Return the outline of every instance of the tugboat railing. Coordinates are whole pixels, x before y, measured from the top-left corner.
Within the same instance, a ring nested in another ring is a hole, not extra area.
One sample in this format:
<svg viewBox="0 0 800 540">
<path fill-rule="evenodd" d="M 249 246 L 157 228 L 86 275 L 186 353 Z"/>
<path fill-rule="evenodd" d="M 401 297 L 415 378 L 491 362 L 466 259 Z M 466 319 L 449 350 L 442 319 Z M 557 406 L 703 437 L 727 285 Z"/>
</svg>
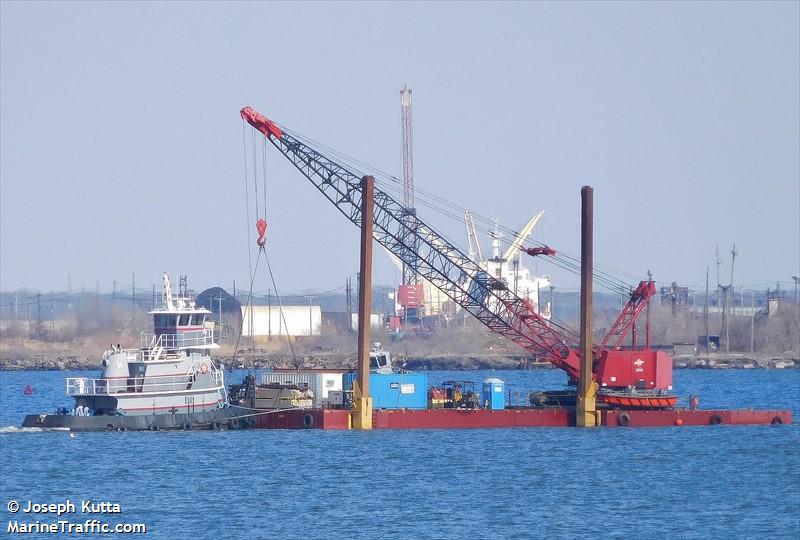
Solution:
<svg viewBox="0 0 800 540">
<path fill-rule="evenodd" d="M 107 379 L 73 378 L 66 378 L 66 396 L 90 396 L 124 394 L 141 394 L 171 392 L 185 392 L 193 389 L 194 379 L 193 374 L 189 375 L 181 375 L 152 378 L 146 382 L 144 377 L 134 377 Z M 214 386 L 201 389 L 206 390 L 215 390 L 222 386 L 222 375 L 218 369 L 214 369 L 211 374 Z"/>
<path fill-rule="evenodd" d="M 214 329 L 201 329 L 203 330 L 190 331 L 174 334 L 154 334 L 141 332 L 140 337 L 140 344 L 142 349 L 153 351 L 160 348 L 165 350 L 214 345 Z"/>
</svg>

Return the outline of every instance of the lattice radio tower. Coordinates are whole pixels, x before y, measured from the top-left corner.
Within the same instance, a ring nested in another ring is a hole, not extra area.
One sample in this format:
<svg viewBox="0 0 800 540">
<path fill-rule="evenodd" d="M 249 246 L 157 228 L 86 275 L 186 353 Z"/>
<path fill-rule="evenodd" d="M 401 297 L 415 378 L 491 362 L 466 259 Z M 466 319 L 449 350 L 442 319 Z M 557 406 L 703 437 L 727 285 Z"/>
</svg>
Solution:
<svg viewBox="0 0 800 540">
<path fill-rule="evenodd" d="M 403 160 L 403 205 L 407 215 L 409 228 L 414 228 L 415 218 L 414 186 L 413 175 L 413 131 L 412 108 L 412 90 L 406 84 L 401 91 L 402 148 Z M 416 284 L 416 272 L 414 264 L 408 264 L 416 258 L 412 256 L 403 261 L 403 276 L 402 281 L 403 285 Z M 413 234 L 409 234 L 409 240 L 413 238 Z"/>
</svg>

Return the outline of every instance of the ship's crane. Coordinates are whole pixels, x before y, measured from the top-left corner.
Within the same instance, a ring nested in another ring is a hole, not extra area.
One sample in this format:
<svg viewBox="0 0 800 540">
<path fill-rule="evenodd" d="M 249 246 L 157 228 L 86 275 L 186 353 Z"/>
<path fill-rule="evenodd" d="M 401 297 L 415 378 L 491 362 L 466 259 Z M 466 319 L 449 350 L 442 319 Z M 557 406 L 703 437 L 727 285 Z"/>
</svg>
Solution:
<svg viewBox="0 0 800 540">
<path fill-rule="evenodd" d="M 414 214 L 409 214 L 402 204 L 377 187 L 374 196 L 374 238 L 409 267 L 414 267 L 418 274 L 431 282 L 455 302 L 494 332 L 509 339 L 531 354 L 549 361 L 566 372 L 571 380 L 577 380 L 580 372 L 579 354 L 569 346 L 563 335 L 570 330 L 540 316 L 528 300 L 519 298 L 501 281 L 490 275 L 475 261 Z M 327 157 L 250 107 L 240 110 L 241 117 L 257 130 L 301 172 L 337 209 L 355 225 L 360 226 L 361 177 L 343 165 Z M 671 362 L 665 354 L 654 351 L 638 351 L 632 356 L 629 351 L 611 351 L 599 346 L 594 353 L 594 378 L 601 388 L 622 390 L 636 386 L 642 390 L 660 390 L 671 388 Z M 640 370 L 643 375 L 641 382 L 635 379 Z M 633 320 L 639 313 L 634 309 Z"/>
<path fill-rule="evenodd" d="M 483 262 L 483 257 L 479 240 L 475 231 L 475 227 L 472 216 L 469 210 L 464 210 L 464 219 L 466 228 L 468 243 L 468 252 L 471 259 L 476 262 Z"/>
<path fill-rule="evenodd" d="M 538 214 L 534 215 L 517 235 L 511 245 L 506 251 L 503 256 L 503 260 L 510 261 L 517 256 L 522 246 L 540 220 L 544 213 L 544 211 L 540 211 Z"/>
</svg>

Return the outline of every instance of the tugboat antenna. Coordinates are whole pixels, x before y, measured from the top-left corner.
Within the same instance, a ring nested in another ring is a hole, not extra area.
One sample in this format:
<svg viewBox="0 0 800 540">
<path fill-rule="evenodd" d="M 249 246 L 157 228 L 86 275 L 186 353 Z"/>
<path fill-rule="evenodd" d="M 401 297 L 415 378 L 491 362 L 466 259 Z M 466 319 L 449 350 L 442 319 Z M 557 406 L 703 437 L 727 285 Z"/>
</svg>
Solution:
<svg viewBox="0 0 800 540">
<path fill-rule="evenodd" d="M 175 311 L 171 289 L 171 286 L 168 274 L 165 271 L 163 275 L 164 287 L 165 301 L 167 309 L 171 311 Z"/>
</svg>

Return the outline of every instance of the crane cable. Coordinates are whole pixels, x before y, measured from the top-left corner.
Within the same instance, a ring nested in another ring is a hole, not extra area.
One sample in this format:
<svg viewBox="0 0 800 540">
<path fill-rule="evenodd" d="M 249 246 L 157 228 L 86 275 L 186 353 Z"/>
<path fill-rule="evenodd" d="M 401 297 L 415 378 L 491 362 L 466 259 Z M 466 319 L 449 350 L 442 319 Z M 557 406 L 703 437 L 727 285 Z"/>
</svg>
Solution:
<svg viewBox="0 0 800 540">
<path fill-rule="evenodd" d="M 256 258 L 256 262 L 254 270 L 251 274 L 249 291 L 247 299 L 245 314 L 249 314 L 252 322 L 252 311 L 253 307 L 251 303 L 253 295 L 253 286 L 255 275 L 255 271 L 257 269 L 261 254 L 260 250 Z M 239 332 L 237 336 L 232 359 L 233 360 L 232 364 L 235 364 L 236 354 L 238 351 L 238 347 L 241 337 L 243 334 L 245 316 L 243 314 L 241 321 Z M 251 324 L 250 331 L 253 352 L 255 351 L 254 338 L 254 333 Z M 252 371 L 252 364 L 248 368 L 248 372 Z"/>
<path fill-rule="evenodd" d="M 248 271 L 251 277 L 252 275 L 252 262 L 250 246 L 251 244 L 251 230 L 249 194 L 249 189 L 248 185 L 249 181 L 247 167 L 246 127 L 244 121 L 243 123 L 243 132 L 244 178 L 246 205 L 246 223 L 248 252 Z"/>
<path fill-rule="evenodd" d="M 603 271 L 595 269 L 592 274 L 599 285 L 619 294 L 627 294 L 633 287 Z M 545 260 L 555 266 L 574 274 L 580 274 L 580 258 L 561 251 Z M 462 221 L 463 217 L 431 202 L 424 195 L 418 198 L 423 205 L 456 221 Z M 527 244 L 532 244 L 541 247 L 546 244 L 528 238 L 520 245 L 520 249 L 524 250 Z M 476 229 L 489 235 L 494 234 L 494 227 L 477 225 Z M 498 225 L 496 230 L 505 232 L 516 238 L 517 232 L 505 226 Z M 474 218 L 478 218 L 478 222 L 483 221 L 487 223 L 494 224 L 490 219 L 471 212 Z M 381 185 L 398 194 L 399 189 L 380 182 Z M 446 205 L 463 211 L 464 210 L 446 200 Z"/>
<path fill-rule="evenodd" d="M 263 252 L 267 265 L 269 276 L 278 302 L 280 319 L 282 320 L 286 334 L 292 358 L 293 365 L 297 365 L 297 360 L 294 348 L 291 339 L 282 304 L 282 299 L 277 287 L 276 283 L 267 252 L 265 248 L 265 242 L 258 242 L 259 248 L 259 253 Z M 259 137 L 262 142 L 262 157 L 263 201 L 264 215 L 260 218 L 263 220 L 264 232 L 266 231 L 267 193 L 267 138 Z M 256 134 L 255 130 L 251 132 L 255 140 Z M 254 151 L 254 159 L 255 157 L 255 149 Z"/>
<path fill-rule="evenodd" d="M 386 173 L 348 156 L 336 150 L 319 143 L 290 130 L 283 129 L 289 134 L 307 143 L 309 147 L 318 146 L 322 148 L 339 159 L 346 162 L 352 162 L 369 170 L 379 177 L 384 176 L 395 180 L 399 180 Z M 564 334 L 569 337 L 576 338 L 578 333 L 563 322 L 551 316 L 549 323 L 560 330 Z M 433 205 L 428 206 L 447 215 L 453 216 L 447 210 Z M 380 185 L 388 187 L 395 192 L 396 188 L 387 185 L 383 182 L 379 182 Z M 558 265 L 569 270 L 569 265 L 562 263 Z M 452 203 L 447 202 L 448 205 L 455 207 Z"/>
<path fill-rule="evenodd" d="M 266 221 L 267 203 L 267 186 L 266 139 L 263 140 L 261 156 L 262 176 L 263 214 L 259 206 L 258 157 L 255 132 L 251 130 L 253 169 L 253 178 L 255 210 L 257 221 L 256 225 L 259 235 L 257 240 L 258 252 L 254 268 L 251 263 L 250 209 L 247 167 L 246 123 L 243 119 L 243 142 L 245 178 L 246 211 L 248 238 L 248 256 L 250 279 L 247 304 L 251 319 L 253 315 L 253 289 L 260 258 L 263 253 L 267 266 L 271 282 L 278 301 L 280 318 L 284 325 L 293 363 L 297 364 L 296 354 L 290 337 L 281 299 L 265 247 L 266 243 L 265 236 L 267 225 Z M 234 353 L 234 358 L 244 327 L 244 316 L 242 322 Z M 255 352 L 255 334 L 251 326 L 250 330 L 252 347 Z"/>
<path fill-rule="evenodd" d="M 373 175 L 389 179 L 394 185 L 379 180 L 377 184 L 386 190 L 393 192 L 402 198 L 402 190 L 401 181 L 395 177 L 327 146 L 290 130 L 284 130 L 291 135 L 307 143 L 311 146 L 317 146 L 341 160 L 350 164 L 354 164 L 373 173 Z M 461 221 L 461 217 L 446 209 L 448 207 L 460 210 L 464 210 L 451 202 L 431 192 L 420 190 L 424 195 L 420 199 L 422 204 L 440 213 L 457 221 Z M 632 288 L 601 271 L 595 271 L 594 275 L 599 285 L 623 296 L 627 296 Z M 571 273 L 580 274 L 580 259 L 561 254 L 554 257 L 549 257 L 548 262 Z M 577 340 L 579 334 L 565 322 L 551 315 L 549 323 L 562 332 L 564 336 Z M 473 213 L 485 222 L 492 222 L 487 218 L 483 217 Z M 480 230 L 491 233 L 486 227 L 476 227 Z M 441 202 L 441 206 L 433 203 L 429 199 Z M 512 232 L 514 237 L 517 233 L 505 227 L 505 230 Z M 545 244 L 537 243 L 541 246 Z"/>
<path fill-rule="evenodd" d="M 296 132 L 280 126 L 282 130 L 313 147 L 318 147 L 342 161 L 355 166 L 354 168 L 369 172 L 380 178 L 384 178 L 399 187 L 391 186 L 383 182 L 377 182 L 382 186 L 398 194 L 402 194 L 402 181 L 397 177 Z M 449 207 L 460 212 L 464 209 L 431 191 L 415 188 L 415 194 L 423 194 L 416 199 L 429 208 L 457 221 L 461 221 L 461 217 L 443 207 Z M 627 296 L 634 287 L 604 271 L 595 269 L 593 275 L 600 286 L 606 288 L 615 293 Z M 560 251 L 557 255 L 546 259 L 550 263 L 573 274 L 580 274 L 580 258 Z M 486 223 L 493 224 L 493 220 L 473 212 L 473 217 Z M 516 231 L 501 225 L 499 229 L 516 237 Z M 531 243 L 540 247 L 546 244 L 530 240 L 526 240 L 522 247 L 527 243 Z M 478 226 L 478 230 L 492 234 L 491 228 Z M 618 270 L 613 270 L 619 273 L 625 273 Z"/>
</svg>

